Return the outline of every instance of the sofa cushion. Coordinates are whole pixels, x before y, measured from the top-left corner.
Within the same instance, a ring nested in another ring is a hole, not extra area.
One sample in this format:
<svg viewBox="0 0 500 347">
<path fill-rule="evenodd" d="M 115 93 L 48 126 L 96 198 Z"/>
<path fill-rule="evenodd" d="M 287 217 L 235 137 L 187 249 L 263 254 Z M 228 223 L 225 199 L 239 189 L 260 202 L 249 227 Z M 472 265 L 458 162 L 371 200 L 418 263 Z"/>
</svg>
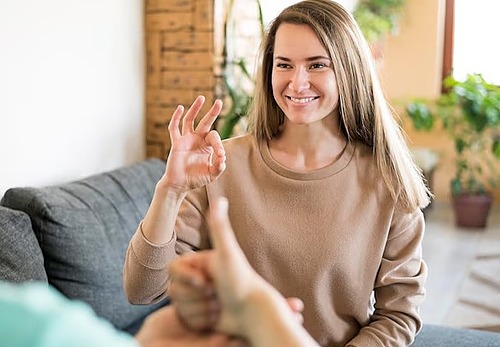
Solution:
<svg viewBox="0 0 500 347">
<path fill-rule="evenodd" d="M 47 282 L 47 275 L 45 271 L 43 257 L 42 253 L 32 229 L 31 222 L 28 215 L 22 212 L 0 206 L 0 280 L 12 282 L 39 281 Z"/>
<path fill-rule="evenodd" d="M 424 324 L 421 331 L 417 335 L 414 342 L 410 347 L 468 347 L 472 346 L 489 347 L 493 347 L 500 346 L 500 333 L 491 332 L 437 325 Z"/>
<path fill-rule="evenodd" d="M 150 159 L 143 162 L 62 185 L 40 188 L 13 188 L 7 191 L 2 200 L 3 205 L 26 212 L 30 217 L 45 259 L 45 268 L 50 283 L 69 298 L 82 300 L 90 304 L 99 316 L 106 318 L 118 328 L 123 330 L 157 307 L 153 306 L 134 306 L 129 304 L 124 293 L 122 281 L 122 272 L 127 246 L 140 221 L 144 216 L 151 201 L 155 185 L 164 171 L 164 163 L 158 159 Z"/>
</svg>

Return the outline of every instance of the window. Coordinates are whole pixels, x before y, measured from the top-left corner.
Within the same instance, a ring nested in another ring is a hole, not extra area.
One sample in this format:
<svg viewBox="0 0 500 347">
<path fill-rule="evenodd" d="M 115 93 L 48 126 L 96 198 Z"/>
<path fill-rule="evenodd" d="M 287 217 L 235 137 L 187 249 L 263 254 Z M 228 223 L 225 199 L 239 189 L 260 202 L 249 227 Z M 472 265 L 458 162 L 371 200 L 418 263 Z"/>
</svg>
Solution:
<svg viewBox="0 0 500 347">
<path fill-rule="evenodd" d="M 488 82 L 500 85 L 500 44 L 498 24 L 498 14 L 500 10 L 500 2 L 489 0 L 446 0 L 446 20 L 443 71 L 443 78 L 452 73 L 455 78 L 461 80 L 469 73 L 480 73 Z"/>
</svg>

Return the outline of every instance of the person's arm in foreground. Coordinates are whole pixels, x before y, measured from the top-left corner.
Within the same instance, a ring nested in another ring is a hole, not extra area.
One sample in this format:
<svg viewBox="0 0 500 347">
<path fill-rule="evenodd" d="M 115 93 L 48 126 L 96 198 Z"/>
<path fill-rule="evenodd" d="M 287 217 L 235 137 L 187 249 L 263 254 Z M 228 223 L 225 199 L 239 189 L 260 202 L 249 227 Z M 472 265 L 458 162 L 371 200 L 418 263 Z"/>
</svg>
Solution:
<svg viewBox="0 0 500 347">
<path fill-rule="evenodd" d="M 176 259 L 171 265 L 171 275 L 178 281 L 204 289 L 208 292 L 215 291 L 220 310 L 219 316 L 213 316 L 216 321 L 216 330 L 229 334 L 246 338 L 254 346 L 262 347 L 269 346 L 275 347 L 284 346 L 290 347 L 297 346 L 319 346 L 305 330 L 287 301 L 278 291 L 256 273 L 246 259 L 234 236 L 227 212 L 228 204 L 226 199 L 219 199 L 211 208 L 209 216 L 209 223 L 214 249 L 185 255 Z M 174 300 L 172 304 L 176 307 L 179 303 Z M 179 304 L 190 306 L 186 301 Z M 180 286 L 176 290 L 183 290 Z"/>
<path fill-rule="evenodd" d="M 0 333 L 2 346 L 23 347 L 84 347 L 95 346 L 118 347 L 214 347 L 243 346 L 242 342 L 235 339 L 231 339 L 222 334 L 213 333 L 202 334 L 187 330 L 180 322 L 172 306 L 160 309 L 149 316 L 134 339 L 132 336 L 117 330 L 107 321 L 98 317 L 87 304 L 77 301 L 70 301 L 54 289 L 44 284 L 36 283 L 17 284 L 7 283 L 0 283 Z"/>
</svg>

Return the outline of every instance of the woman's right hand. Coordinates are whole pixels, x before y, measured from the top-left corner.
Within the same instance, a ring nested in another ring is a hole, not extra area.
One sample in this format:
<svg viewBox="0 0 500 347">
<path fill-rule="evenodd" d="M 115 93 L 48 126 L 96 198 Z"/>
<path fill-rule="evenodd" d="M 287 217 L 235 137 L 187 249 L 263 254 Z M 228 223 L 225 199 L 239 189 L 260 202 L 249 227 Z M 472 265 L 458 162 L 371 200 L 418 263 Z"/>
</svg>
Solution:
<svg viewBox="0 0 500 347">
<path fill-rule="evenodd" d="M 203 186 L 217 179 L 225 169 L 225 151 L 220 137 L 216 130 L 211 129 L 222 108 L 221 100 L 216 100 L 210 110 L 205 114 L 195 128 L 195 120 L 205 101 L 204 96 L 198 96 L 184 116 L 184 106 L 178 106 L 173 115 L 168 127 L 171 140 L 171 149 L 167 160 L 165 173 L 159 183 L 181 193 Z M 179 126 L 182 119 L 182 127 Z"/>
</svg>

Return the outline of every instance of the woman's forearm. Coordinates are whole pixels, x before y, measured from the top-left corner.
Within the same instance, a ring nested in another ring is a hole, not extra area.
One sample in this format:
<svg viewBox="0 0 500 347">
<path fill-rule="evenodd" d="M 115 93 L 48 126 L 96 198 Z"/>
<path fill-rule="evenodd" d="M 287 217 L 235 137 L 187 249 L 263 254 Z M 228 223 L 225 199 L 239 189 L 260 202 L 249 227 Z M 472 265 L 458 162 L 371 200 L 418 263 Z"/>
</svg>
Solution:
<svg viewBox="0 0 500 347">
<path fill-rule="evenodd" d="M 142 232 L 147 240 L 153 244 L 160 245 L 167 243 L 172 239 L 175 223 L 181 204 L 187 193 L 185 192 L 179 192 L 170 187 L 161 185 L 161 180 L 156 187 L 152 201 L 145 217 L 142 223 Z"/>
</svg>

